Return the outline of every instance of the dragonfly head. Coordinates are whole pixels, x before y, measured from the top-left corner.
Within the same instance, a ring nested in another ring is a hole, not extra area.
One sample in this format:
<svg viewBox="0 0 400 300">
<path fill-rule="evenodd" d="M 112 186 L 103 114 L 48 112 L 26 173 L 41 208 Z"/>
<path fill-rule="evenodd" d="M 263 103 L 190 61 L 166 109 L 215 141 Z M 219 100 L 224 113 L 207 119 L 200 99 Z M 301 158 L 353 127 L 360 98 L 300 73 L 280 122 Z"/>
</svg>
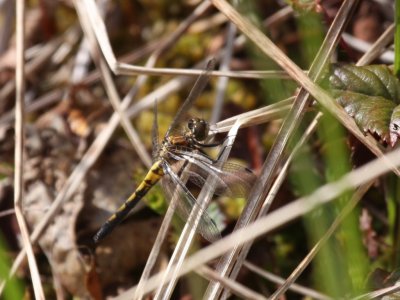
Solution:
<svg viewBox="0 0 400 300">
<path fill-rule="evenodd" d="M 203 141 L 207 138 L 209 131 L 209 124 L 203 119 L 197 118 L 193 118 L 188 121 L 188 128 L 190 131 L 192 138 L 193 138 L 198 141 Z"/>
</svg>

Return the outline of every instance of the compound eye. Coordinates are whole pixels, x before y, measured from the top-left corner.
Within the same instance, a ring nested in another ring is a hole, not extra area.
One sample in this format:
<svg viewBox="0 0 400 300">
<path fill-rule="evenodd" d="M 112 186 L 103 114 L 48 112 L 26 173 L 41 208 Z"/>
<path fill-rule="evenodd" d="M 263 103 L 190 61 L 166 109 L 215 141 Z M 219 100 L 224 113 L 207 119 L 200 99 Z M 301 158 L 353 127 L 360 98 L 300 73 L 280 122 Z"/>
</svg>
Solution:
<svg viewBox="0 0 400 300">
<path fill-rule="evenodd" d="M 209 129 L 208 124 L 207 122 L 201 119 L 196 122 L 195 127 L 193 131 L 195 136 L 197 140 L 202 141 L 206 139 L 208 134 Z"/>
</svg>

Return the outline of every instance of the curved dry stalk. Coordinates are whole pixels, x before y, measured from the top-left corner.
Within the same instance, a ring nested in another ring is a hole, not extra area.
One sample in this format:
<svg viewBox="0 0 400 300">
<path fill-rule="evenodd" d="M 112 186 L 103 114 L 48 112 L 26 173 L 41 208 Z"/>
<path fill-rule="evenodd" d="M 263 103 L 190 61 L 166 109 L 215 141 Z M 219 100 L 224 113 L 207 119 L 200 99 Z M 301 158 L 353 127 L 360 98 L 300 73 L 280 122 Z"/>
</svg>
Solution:
<svg viewBox="0 0 400 300">
<path fill-rule="evenodd" d="M 221 115 L 224 98 L 225 97 L 226 87 L 228 83 L 229 77 L 220 77 L 217 84 L 216 91 L 215 103 L 213 106 L 212 115 L 209 123 L 214 124 L 219 120 Z M 227 33 L 227 43 L 225 49 L 225 55 L 221 58 L 220 69 L 222 71 L 229 71 L 229 65 L 232 59 L 234 42 L 235 37 L 236 33 L 236 26 L 229 22 Z M 212 4 L 208 0 L 207 3 Z"/>
<path fill-rule="evenodd" d="M 97 160 L 101 154 L 111 137 L 120 122 L 119 115 L 115 112 L 111 117 L 105 127 L 96 138 L 83 156 L 81 160 L 69 176 L 66 182 L 57 195 L 49 209 L 43 217 L 42 221 L 36 226 L 31 235 L 31 242 L 35 244 L 41 235 L 56 215 L 64 202 L 71 198 L 87 173 Z M 165 85 L 149 95 L 138 101 L 138 103 L 147 102 L 143 100 L 151 98 L 153 104 L 155 99 L 159 101 L 167 98 L 168 94 L 177 90 L 183 87 L 190 82 L 190 78 L 179 77 L 172 80 Z M 121 104 L 121 110 L 127 110 L 135 95 L 148 76 L 143 75 L 138 77 L 134 86 L 124 98 Z M 25 249 L 22 249 L 14 261 L 10 271 L 9 277 L 12 277 L 23 261 L 26 254 Z M 147 64 L 150 67 L 155 64 L 156 60 L 154 56 L 151 56 Z M 147 107 L 145 106 L 134 106 L 135 113 L 138 113 Z M 3 292 L 5 281 L 0 285 L 0 294 Z M 159 97 L 154 97 L 156 95 Z"/>
<path fill-rule="evenodd" d="M 193 208 L 187 220 L 184 228 L 179 238 L 179 240 L 170 259 L 166 271 L 153 299 L 170 299 L 171 296 L 179 276 L 180 269 L 186 257 L 196 232 L 202 213 L 207 207 L 214 193 L 215 185 L 215 178 L 209 177 L 200 192 L 199 196 L 197 198 L 197 203 L 202 204 Z M 222 165 L 228 158 L 237 134 L 237 132 L 241 125 L 241 121 L 240 118 L 232 128 L 231 128 L 219 155 L 218 164 Z"/>
<path fill-rule="evenodd" d="M 245 261 L 243 265 L 244 266 L 248 269 L 268 280 L 274 283 L 279 284 L 283 284 L 285 280 L 282 278 L 262 269 L 255 265 L 247 261 Z M 289 286 L 290 290 L 298 293 L 302 295 L 307 296 L 314 299 L 325 300 L 331 300 L 332 298 L 328 296 L 316 291 L 306 287 L 297 284 L 293 284 Z"/>
<path fill-rule="evenodd" d="M 165 75 L 185 75 L 198 76 L 201 74 L 201 70 L 176 69 L 166 68 L 162 68 L 144 67 L 127 64 L 123 62 L 119 62 L 114 55 L 107 33 L 104 23 L 98 11 L 97 6 L 94 0 L 88 0 L 86 1 L 82 1 L 82 5 L 86 8 L 84 9 L 89 12 L 87 21 L 90 22 L 96 36 L 96 39 L 99 41 L 101 50 L 105 58 L 110 69 L 117 75 L 158 75 L 156 76 Z M 277 72 L 263 71 L 252 71 L 230 72 L 212 71 L 209 76 L 222 76 L 240 78 L 276 78 L 276 74 L 281 72 Z M 283 78 L 288 78 L 286 75 L 281 73 Z M 202 5 L 208 5 L 207 1 Z"/>
<path fill-rule="evenodd" d="M 15 214 L 15 210 L 13 209 L 9 209 L 2 211 L 0 214 L 0 218 L 2 218 L 10 215 Z"/>
<path fill-rule="evenodd" d="M 362 300 L 369 299 L 387 299 L 383 296 L 388 296 L 393 295 L 394 300 L 397 296 L 392 294 L 397 293 L 400 291 L 400 283 L 396 283 L 392 286 L 388 287 L 377 290 L 370 293 L 365 294 L 351 299 L 354 300 L 359 300 L 364 299 Z M 386 297 L 389 299 L 391 299 L 391 297 Z"/>
<path fill-rule="evenodd" d="M 64 201 L 68 200 L 74 193 L 88 171 L 96 161 L 100 155 L 120 122 L 118 114 L 114 113 L 111 117 L 108 123 L 101 133 L 97 136 L 95 140 L 83 156 L 79 163 L 70 175 L 49 209 L 43 217 L 42 222 L 36 226 L 31 236 L 32 243 L 35 243 L 57 213 Z M 162 87 L 138 101 L 139 105 L 133 107 L 133 114 L 138 113 L 147 107 L 144 105 L 140 105 L 149 101 L 154 104 L 154 99 L 160 101 L 166 98 L 169 93 L 176 91 L 190 82 L 192 78 L 179 77 L 172 80 Z M 126 110 L 141 85 L 143 84 L 147 77 L 145 74 L 137 78 L 135 86 L 131 90 L 124 98 L 121 105 L 121 110 Z M 9 276 L 13 276 L 21 264 L 24 258 L 26 253 L 23 248 L 14 261 Z M 152 54 L 146 66 L 150 68 L 155 64 L 157 57 Z M 0 295 L 3 290 L 4 286 L 4 281 L 0 289 Z M 155 51 L 160 54 L 159 50 Z M 167 42 L 164 46 L 168 46 Z M 204 64 L 201 61 L 200 65 Z"/>
<path fill-rule="evenodd" d="M 170 201 L 167 211 L 164 217 L 153 246 L 150 253 L 138 284 L 138 288 L 134 296 L 135 299 L 142 299 L 144 295 L 142 292 L 143 291 L 142 287 L 148 279 L 155 264 L 159 255 L 162 245 L 166 239 L 168 234 L 168 230 L 170 226 L 175 210 L 178 201 L 180 201 L 179 197 L 173 197 Z M 156 51 L 153 55 L 154 58 L 158 57 L 162 51 L 171 46 L 188 28 L 191 24 L 209 8 L 209 3 L 203 2 L 203 4 L 198 6 L 196 10 L 186 19 L 168 39 L 163 43 L 164 47 L 159 48 L 160 50 Z M 155 123 L 157 127 L 157 119 Z"/>
<path fill-rule="evenodd" d="M 134 298 L 139 299 L 143 297 L 142 288 L 144 283 L 148 278 L 155 262 L 161 245 L 165 239 L 165 238 L 173 212 L 173 203 L 171 202 L 163 221 L 161 228 L 157 236 L 156 241 L 152 249 L 144 271 L 138 285 Z M 160 90 L 157 90 L 147 96 L 129 111 L 130 116 L 136 115 L 137 111 L 150 106 L 155 99 L 160 100 L 159 92 L 165 89 L 168 86 L 174 89 L 175 87 L 174 79 Z M 191 16 L 182 24 L 187 27 L 194 18 Z M 200 7 L 194 12 L 194 16 L 197 18 L 201 13 L 197 11 Z M 236 40 L 236 44 L 239 42 L 243 43 L 240 38 Z M 233 122 L 231 122 L 229 128 L 232 126 Z M 178 31 L 183 33 L 183 29 L 181 32 L 178 27 Z M 185 77 L 181 79 L 186 80 Z M 201 11 L 206 8 L 202 8 Z M 243 116 L 243 120 L 246 116 Z"/>
<path fill-rule="evenodd" d="M 287 279 L 284 283 L 272 296 L 273 299 L 276 299 L 282 295 L 295 281 L 305 269 L 320 249 L 334 232 L 337 228 L 341 222 L 351 211 L 356 205 L 361 198 L 368 190 L 371 186 L 373 182 L 369 182 L 359 188 L 347 205 L 343 209 L 341 213 L 337 217 L 334 222 L 325 234 Z M 362 56 L 356 65 L 368 64 L 373 60 L 381 53 L 383 49 L 393 38 L 393 32 L 394 26 L 390 26 L 385 32 L 374 44 L 369 50 L 369 51 Z"/>
<path fill-rule="evenodd" d="M 242 75 L 250 76 L 254 76 L 255 73 L 247 72 L 248 73 L 243 72 Z M 255 117 L 253 120 L 255 120 L 255 122 L 263 122 L 261 121 Z M 154 97 L 152 100 L 151 98 L 150 104 L 151 106 L 154 102 Z M 116 124 L 115 126 L 119 125 L 118 124 L 118 120 Z M 235 74 L 233 71 L 231 74 Z M 100 151 L 97 153 L 101 153 L 101 149 Z M 142 106 L 142 110 L 143 108 L 145 106 Z M 84 172 L 85 172 L 88 170 L 86 169 Z M 218 74 L 222 74 L 224 73 L 220 73 Z M 176 86 L 173 88 L 177 88 Z M 258 78 L 260 78 L 261 77 L 256 77 Z M 195 74 L 195 73 L 196 72 L 192 73 Z M 118 109 L 115 110 L 118 111 Z M 227 128 L 223 129 L 226 130 L 226 129 Z M 261 75 L 256 75 L 259 76 Z M 255 77 L 251 77 L 254 78 L 255 78 Z M 136 110 L 135 113 L 137 112 Z M 72 193 L 71 191 L 70 194 Z M 65 193 L 64 196 L 66 195 Z M 259 74 L 261 74 L 260 72 Z M 67 188 L 68 190 L 68 187 Z"/>
<path fill-rule="evenodd" d="M 350 172 L 343 176 L 338 180 L 324 185 L 317 189 L 310 195 L 300 198 L 289 204 L 270 213 L 255 221 L 246 227 L 238 230 L 194 254 L 187 259 L 177 273 L 181 276 L 198 268 L 240 244 L 241 245 L 253 240 L 260 236 L 269 232 L 293 220 L 306 214 L 320 206 L 338 198 L 342 193 L 362 185 L 379 177 L 391 171 L 391 169 L 388 165 L 383 163 L 386 159 L 396 166 L 400 166 L 400 149 L 397 149 L 382 157 L 377 158 L 370 162 Z M 158 287 L 165 275 L 165 270 L 150 278 L 144 288 L 144 293 L 149 293 Z M 131 299 L 132 294 L 137 287 L 133 287 L 115 299 Z M 170 275 L 167 280 L 171 279 Z"/>
<path fill-rule="evenodd" d="M 227 132 L 233 126 L 237 119 L 246 119 L 245 123 L 242 124 L 241 128 L 262 124 L 270 121 L 278 119 L 285 115 L 286 112 L 292 107 L 293 101 L 296 97 L 291 97 L 286 99 L 264 107 L 246 112 L 227 119 L 221 121 L 213 125 L 211 125 L 210 130 L 213 134 Z"/>
<path fill-rule="evenodd" d="M 206 266 L 201 266 L 197 273 L 210 280 L 216 280 L 222 283 L 226 287 L 230 289 L 234 294 L 242 299 L 261 300 L 266 300 L 267 298 L 261 294 L 257 293 L 241 284 L 226 277 L 222 277 L 216 272 L 212 269 Z"/>
<path fill-rule="evenodd" d="M 395 23 L 391 24 L 379 38 L 379 39 L 375 41 L 373 45 L 369 47 L 365 54 L 360 58 L 356 65 L 359 66 L 366 65 L 370 63 L 380 55 L 384 50 L 387 44 L 391 42 L 393 39 L 394 34 L 395 30 Z"/>
<path fill-rule="evenodd" d="M 0 55 L 4 53 L 6 50 L 9 43 L 9 41 L 12 35 L 13 22 L 14 16 L 14 8 L 13 4 L 14 2 L 10 0 L 6 1 L 2 1 L 0 4 Z"/>
<path fill-rule="evenodd" d="M 151 158 L 146 149 L 137 132 L 133 127 L 125 112 L 121 107 L 121 100 L 119 96 L 113 79 L 110 71 L 102 55 L 99 55 L 95 36 L 90 25 L 87 21 L 90 14 L 82 4 L 82 1 L 75 1 L 75 5 L 84 33 L 90 44 L 91 54 L 94 61 L 97 65 L 101 75 L 105 88 L 106 92 L 115 112 L 119 114 L 121 124 L 125 131 L 132 145 L 136 151 L 139 157 L 148 168 L 151 164 Z"/>
<path fill-rule="evenodd" d="M 15 77 L 16 91 L 15 118 L 15 163 L 14 186 L 14 207 L 17 220 L 20 230 L 22 239 L 23 247 L 27 253 L 29 267 L 32 279 L 32 284 L 36 300 L 37 299 L 45 299 L 44 294 L 36 261 L 29 236 L 29 232 L 23 214 L 22 208 L 24 184 L 23 176 L 24 160 L 24 143 L 25 139 L 24 120 L 24 108 L 25 86 L 25 60 L 24 56 L 25 50 L 25 44 L 24 40 L 25 36 L 25 1 L 21 0 L 16 1 L 16 73 Z"/>
<path fill-rule="evenodd" d="M 276 290 L 270 299 L 276 300 L 284 294 L 311 262 L 319 251 L 333 234 L 339 226 L 344 219 L 349 215 L 356 206 L 361 199 L 374 183 L 375 179 L 365 183 L 359 187 L 350 200 L 342 210 L 329 228 L 324 235 L 314 246 L 307 255 L 292 273 L 285 281 L 280 288 Z"/>
<path fill-rule="evenodd" d="M 314 84 L 310 79 L 316 80 L 320 75 L 322 71 L 338 42 L 340 34 L 346 22 L 346 17 L 354 7 L 357 1 L 345 1 L 337 15 L 310 69 L 309 74 L 310 78 L 304 75 L 294 63 L 260 31 L 246 19 L 245 19 L 227 3 L 222 0 L 213 0 L 212 2 L 236 24 L 264 53 L 273 59 L 299 82 L 303 87 L 298 94 L 290 111 L 286 118 L 262 168 L 260 177 L 255 184 L 251 192 L 245 208 L 236 225 L 235 229 L 244 227 L 257 218 L 264 200 L 272 184 L 274 177 L 282 159 L 284 150 L 289 140 L 300 123 L 305 112 L 311 101 L 308 91 L 315 97 L 323 97 L 322 103 L 340 114 L 346 123 L 350 118 L 343 110 L 338 108 L 336 102 L 319 87 Z M 245 250 L 240 247 L 235 247 L 233 250 L 222 257 L 217 267 L 218 270 L 222 276 L 227 276 L 236 277 L 246 256 L 250 246 L 246 246 Z M 205 298 L 210 299 L 218 298 L 222 292 L 222 287 L 216 282 L 210 284 Z M 305 85 L 300 82 L 300 78 L 308 81 Z M 357 129 L 359 135 L 364 135 Z M 222 298 L 227 298 L 226 292 Z"/>
<path fill-rule="evenodd" d="M 57 38 L 43 46 L 42 50 L 35 59 L 26 64 L 25 72 L 28 77 L 30 75 L 46 62 L 47 62 L 49 58 L 58 48 L 61 42 L 60 38 Z M 10 96 L 15 90 L 16 86 L 16 82 L 14 80 L 10 80 L 4 85 L 0 91 L 0 99 L 4 99 Z"/>
<path fill-rule="evenodd" d="M 319 120 L 322 116 L 322 113 L 318 113 L 305 131 L 298 143 L 296 145 L 291 153 L 286 160 L 273 184 L 266 197 L 261 208 L 260 212 L 256 218 L 260 218 L 266 215 L 278 191 L 283 183 L 285 179 L 290 165 L 292 161 L 299 151 L 304 144 L 313 133 L 316 129 Z M 236 259 L 239 261 L 245 261 L 247 254 L 250 250 L 252 243 L 246 243 Z M 236 265 L 236 270 L 240 270 L 239 265 Z M 234 274 L 233 278 L 238 274 Z"/>
<path fill-rule="evenodd" d="M 300 149 L 301 144 L 305 141 L 306 137 L 310 136 L 316 126 L 316 122 L 313 122 L 309 129 L 307 130 L 299 144 L 297 145 L 295 149 L 292 153 L 291 158 L 288 159 L 288 161 L 283 169 L 287 170 L 289 163 L 290 160 L 291 162 L 291 159 L 296 153 L 298 149 Z M 135 299 L 140 299 L 143 297 L 144 293 L 144 283 L 142 280 L 135 291 Z M 241 120 L 242 124 L 248 124 L 249 122 L 245 117 L 243 114 Z M 251 118 L 252 116 L 247 114 L 247 118 Z M 275 182 L 280 182 L 280 185 L 281 184 L 283 180 L 280 181 L 278 180 Z M 279 177 L 284 178 L 284 175 Z M 228 135 L 230 136 L 233 134 L 231 133 Z M 169 213 L 165 214 L 169 216 Z M 241 119 L 236 119 L 237 121 Z M 274 190 L 276 189 L 270 189 L 272 190 L 270 191 Z M 171 209 L 169 207 L 168 211 Z M 283 173 L 285 172 L 281 172 L 281 174 Z"/>
<path fill-rule="evenodd" d="M 27 104 L 26 108 L 26 112 L 28 113 L 37 111 L 51 105 L 52 104 L 59 101 L 60 98 L 62 98 L 63 92 L 59 90 L 53 90 L 42 96 Z M 131 53 L 121 56 L 120 60 L 126 62 L 134 62 L 142 59 L 158 49 L 158 40 L 157 43 L 153 42 L 146 45 Z M 77 82 L 74 79 L 73 82 L 79 85 L 90 85 L 97 82 L 100 78 L 99 70 L 95 69 L 87 74 L 81 81 Z M 11 110 L 0 117 L 0 126 L 10 123 L 14 120 L 14 112 L 15 111 Z M 79 32 L 70 32 L 75 36 L 79 36 Z M 63 39 L 69 39 L 69 34 L 66 33 Z M 74 78 L 76 76 L 71 76 Z"/>
<path fill-rule="evenodd" d="M 175 211 L 176 206 L 178 201 L 180 201 L 179 197 L 173 197 L 170 201 L 168 208 L 164 216 L 163 221 L 158 232 L 154 243 L 141 276 L 134 294 L 132 299 L 143 299 L 145 294 L 144 290 L 144 286 L 151 274 L 151 272 L 156 262 L 161 250 L 161 248 L 166 239 Z"/>
<path fill-rule="evenodd" d="M 347 33 L 343 33 L 343 40 L 353 48 L 361 52 L 366 52 L 371 48 L 371 44 L 355 37 L 354 37 Z M 394 52 L 389 50 L 385 50 L 380 56 L 380 60 L 381 60 L 385 63 L 393 63 L 394 59 Z"/>
<path fill-rule="evenodd" d="M 257 47 L 268 56 L 274 60 L 278 64 L 309 93 L 342 124 L 373 153 L 377 156 L 383 156 L 383 152 L 375 140 L 371 137 L 365 137 L 353 120 L 334 100 L 330 95 L 310 79 L 315 77 L 310 74 L 310 78 L 304 75 L 300 68 L 296 65 L 269 39 L 255 26 L 248 20 L 244 18 L 229 4 L 223 0 L 211 0 L 213 4 L 225 14 Z M 358 0 L 351 1 L 349 0 L 343 3 L 342 7 L 354 7 L 354 3 Z M 392 166 L 393 172 L 400 177 L 400 171 Z M 340 21 L 337 16 L 335 19 L 344 23 L 347 20 L 342 16 Z M 334 43 L 329 43 L 328 47 L 335 47 Z M 332 26 L 331 26 L 332 31 L 337 29 Z"/>
</svg>

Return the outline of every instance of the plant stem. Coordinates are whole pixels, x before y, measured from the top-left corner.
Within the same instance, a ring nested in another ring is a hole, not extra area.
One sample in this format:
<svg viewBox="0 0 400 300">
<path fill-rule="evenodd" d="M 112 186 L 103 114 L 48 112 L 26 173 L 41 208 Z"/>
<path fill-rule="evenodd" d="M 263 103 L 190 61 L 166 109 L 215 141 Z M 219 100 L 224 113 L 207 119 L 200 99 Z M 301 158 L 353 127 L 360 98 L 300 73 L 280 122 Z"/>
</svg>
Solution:
<svg viewBox="0 0 400 300">
<path fill-rule="evenodd" d="M 396 27 L 394 41 L 395 39 L 395 54 L 394 69 L 394 73 L 397 77 L 398 76 L 400 75 L 400 0 L 396 0 L 395 3 L 395 25 Z"/>
</svg>

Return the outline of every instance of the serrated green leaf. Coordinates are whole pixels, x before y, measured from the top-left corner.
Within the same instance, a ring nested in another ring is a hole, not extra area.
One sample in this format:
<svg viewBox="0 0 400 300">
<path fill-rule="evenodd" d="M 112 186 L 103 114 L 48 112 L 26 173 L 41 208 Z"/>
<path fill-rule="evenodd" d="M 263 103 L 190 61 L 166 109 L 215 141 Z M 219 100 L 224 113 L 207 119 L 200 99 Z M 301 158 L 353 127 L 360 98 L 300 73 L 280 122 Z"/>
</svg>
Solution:
<svg viewBox="0 0 400 300">
<path fill-rule="evenodd" d="M 340 105 L 345 109 L 348 114 L 354 118 L 358 126 L 365 132 L 369 131 L 369 132 L 377 134 L 384 142 L 389 142 L 389 126 L 392 114 L 396 104 L 391 101 L 379 96 L 367 96 L 363 94 L 346 91 L 339 91 L 336 98 Z"/>
<path fill-rule="evenodd" d="M 338 102 L 355 121 L 360 128 L 365 132 L 370 132 L 379 136 L 382 141 L 394 146 L 400 135 L 400 104 L 400 83 L 397 77 L 393 75 L 391 69 L 385 65 L 373 65 L 360 67 L 349 65 L 344 66 L 332 65 L 329 80 L 330 87 L 334 96 Z"/>
<path fill-rule="evenodd" d="M 387 91 L 389 94 L 389 100 L 393 100 L 395 103 L 400 104 L 400 82 L 398 78 L 393 74 L 392 69 L 390 66 L 384 65 L 371 65 L 367 66 L 361 67 L 374 73 L 381 81 L 385 86 Z"/>
<path fill-rule="evenodd" d="M 380 96 L 393 101 L 398 104 L 400 104 L 400 84 L 398 78 L 393 75 L 390 68 L 385 65 L 373 65 L 360 67 L 351 65 L 340 66 L 334 64 L 332 67 L 331 75 L 329 79 L 330 83 L 332 89 L 336 89 L 350 91 L 363 94 L 370 96 Z"/>
</svg>

